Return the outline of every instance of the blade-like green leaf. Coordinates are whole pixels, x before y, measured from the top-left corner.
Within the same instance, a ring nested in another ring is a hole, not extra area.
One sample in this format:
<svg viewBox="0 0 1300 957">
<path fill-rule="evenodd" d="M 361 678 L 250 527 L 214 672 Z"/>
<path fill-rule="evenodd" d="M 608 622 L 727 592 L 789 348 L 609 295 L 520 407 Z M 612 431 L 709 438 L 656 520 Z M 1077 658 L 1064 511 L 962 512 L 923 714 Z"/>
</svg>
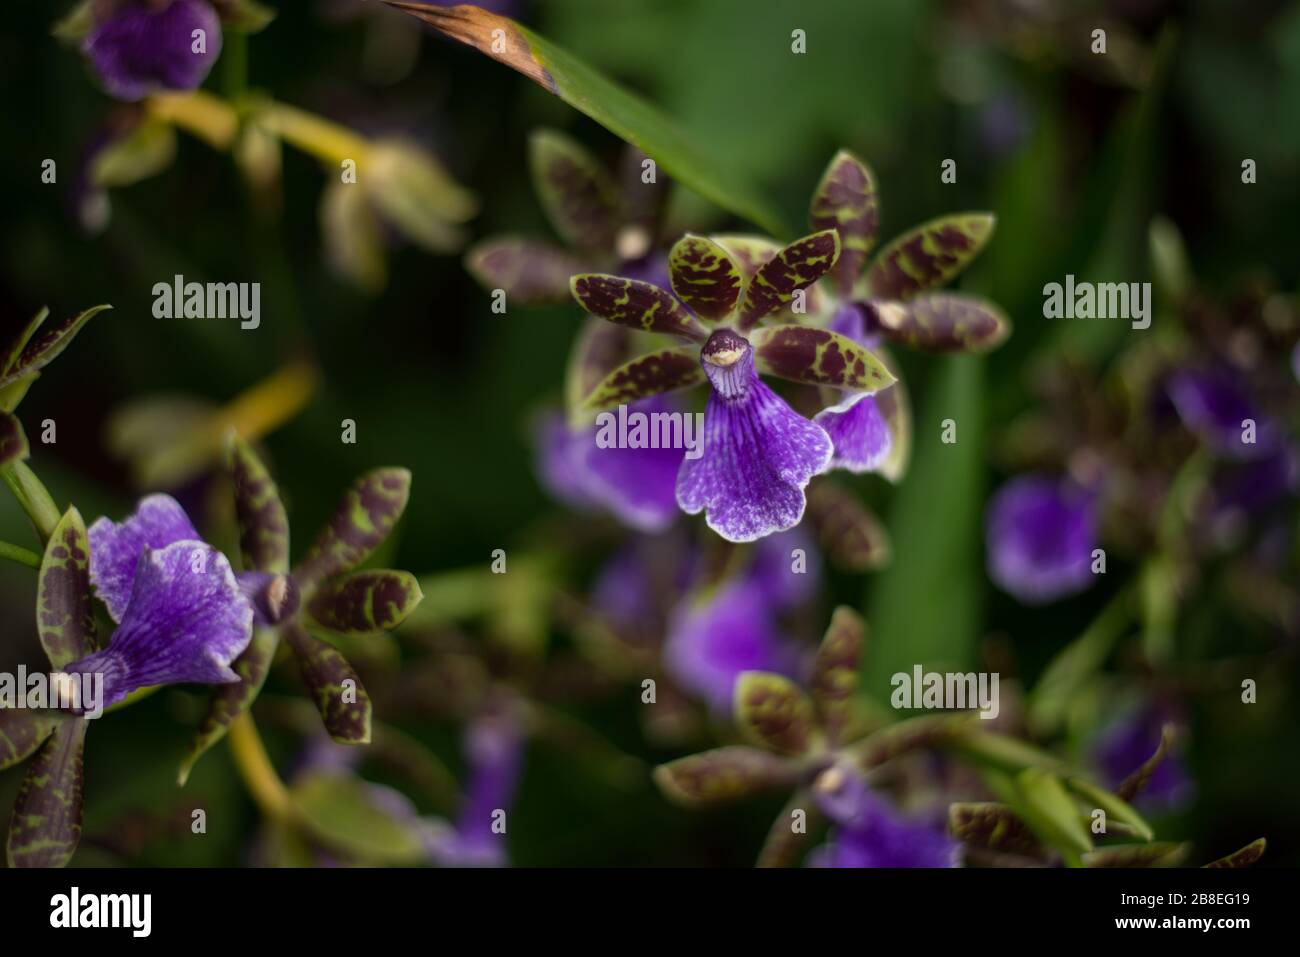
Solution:
<svg viewBox="0 0 1300 957">
<path fill-rule="evenodd" d="M 208 709 L 182 760 L 177 779 L 178 786 L 184 786 L 197 761 L 215 744 L 223 738 L 231 725 L 250 707 L 260 692 L 271 666 L 279 640 L 278 632 L 272 629 L 255 629 L 249 644 L 231 666 L 239 678 L 238 682 L 213 686 L 209 700 Z"/>
<path fill-rule="evenodd" d="M 746 671 L 736 679 L 733 701 L 734 718 L 738 727 L 753 742 L 777 753 L 795 756 L 803 754 L 811 747 L 816 736 L 815 711 L 812 701 L 797 685 L 783 676 L 766 672 Z"/>
<path fill-rule="evenodd" d="M 590 265 L 567 251 L 549 244 L 521 237 L 505 236 L 485 240 L 471 248 L 466 256 L 466 269 L 487 290 L 502 289 L 507 296 L 507 309 L 511 301 L 526 306 L 567 303 L 570 297 L 570 277 L 588 269 Z"/>
<path fill-rule="evenodd" d="M 751 328 L 761 319 L 789 305 L 797 292 L 811 287 L 834 267 L 840 255 L 841 245 L 839 234 L 833 228 L 806 236 L 784 247 L 758 269 L 746 288 L 740 312 L 739 327 L 743 330 Z"/>
<path fill-rule="evenodd" d="M 75 507 L 70 507 L 60 520 L 46 546 L 38 577 L 37 622 L 39 636 L 52 666 L 57 670 L 91 653 L 97 646 L 89 577 L 89 546 L 84 522 Z"/>
<path fill-rule="evenodd" d="M 402 515 L 409 497 L 412 474 L 404 468 L 381 468 L 365 474 L 350 487 L 328 524 L 319 534 L 301 563 L 293 573 L 305 600 L 313 587 L 323 580 L 353 568 L 365 560 L 387 537 Z"/>
<path fill-rule="evenodd" d="M 756 366 L 759 372 L 801 383 L 830 386 L 851 391 L 875 393 L 895 382 L 895 378 L 882 361 L 869 350 L 847 337 L 826 329 L 792 325 L 780 325 L 762 328 L 750 333 L 748 337 L 755 353 Z"/>
<path fill-rule="evenodd" d="M 1010 322 L 998 307 L 984 300 L 965 295 L 946 293 L 920 294 L 907 303 L 875 302 L 871 304 L 881 333 L 889 340 L 929 352 L 985 352 L 1000 346 L 1010 333 Z"/>
<path fill-rule="evenodd" d="M 581 402 L 577 410 L 587 413 L 594 413 L 657 394 L 687 388 L 703 382 L 706 378 L 699 359 L 699 346 L 689 346 L 663 349 L 640 356 L 611 371 Z"/>
<path fill-rule="evenodd" d="M 83 759 L 87 720 L 78 718 L 64 721 L 45 742 L 29 765 L 14 805 L 7 842 L 8 863 L 12 867 L 63 867 L 70 860 L 80 840 L 83 815 Z"/>
<path fill-rule="evenodd" d="M 289 526 L 286 512 L 273 479 L 253 449 L 240 437 L 232 434 L 227 451 L 227 468 L 233 485 L 236 515 L 240 530 L 240 548 L 245 569 L 285 575 L 289 569 Z"/>
<path fill-rule="evenodd" d="M 1266 849 L 1266 841 L 1264 837 L 1259 839 L 1231 854 L 1205 865 L 1204 868 L 1241 868 L 1250 866 L 1261 859 Z"/>
<path fill-rule="evenodd" d="M 32 709 L 0 708 L 0 770 L 14 766 L 33 754 L 67 717 L 59 712 Z"/>
<path fill-rule="evenodd" d="M 807 520 L 816 531 L 824 553 L 834 566 L 846 571 L 860 573 L 874 570 L 888 563 L 891 550 L 887 533 L 877 517 L 863 505 L 856 494 L 830 479 L 823 478 L 813 482 L 807 490 Z"/>
<path fill-rule="evenodd" d="M 408 817 L 396 814 L 375 800 L 376 788 L 352 774 L 326 771 L 313 771 L 294 781 L 291 793 L 292 806 L 312 837 L 351 863 L 374 865 L 415 865 L 427 858 L 418 822 L 414 813 Z"/>
<path fill-rule="evenodd" d="M 606 255 L 613 252 L 616 235 L 623 218 L 620 195 L 609 173 L 579 144 L 556 130 L 540 129 L 533 132 L 529 141 L 529 161 L 534 184 L 549 219 L 559 235 L 572 246 Z"/>
<path fill-rule="evenodd" d="M 363 570 L 332 580 L 318 590 L 308 606 L 308 613 L 315 623 L 332 632 L 353 635 L 373 634 L 394 628 L 403 621 L 423 598 L 418 582 L 414 576 L 404 571 L 382 570 Z"/>
<path fill-rule="evenodd" d="M 672 335 L 696 341 L 704 341 L 709 333 L 698 319 L 679 304 L 672 294 L 650 283 L 601 274 L 580 274 L 572 277 L 570 284 L 573 296 L 588 313 L 615 324 L 638 330 Z"/>
<path fill-rule="evenodd" d="M 943 285 L 964 270 L 984 246 L 992 234 L 996 218 L 986 213 L 965 213 L 941 217 L 910 230 L 889 243 L 876 257 L 866 276 L 870 296 L 888 299 L 906 300 L 923 290 Z"/>
<path fill-rule="evenodd" d="M 728 746 L 688 756 L 657 767 L 654 772 L 654 780 L 666 797 L 680 805 L 697 806 L 725 803 L 752 795 L 791 786 L 797 779 L 799 767 L 793 762 L 763 750 L 741 746 Z"/>
<path fill-rule="evenodd" d="M 16 461 L 23 461 L 29 457 L 29 448 L 26 436 L 20 421 L 13 415 L 8 412 L 0 411 L 0 469 Z"/>
<path fill-rule="evenodd" d="M 88 321 L 99 313 L 112 308 L 108 305 L 99 305 L 61 321 L 50 327 L 27 343 L 17 358 L 0 378 L 0 389 L 45 367 L 59 355 Z"/>
<path fill-rule="evenodd" d="M 839 606 L 833 613 L 830 624 L 817 651 L 811 685 L 813 701 L 822 727 L 832 742 L 840 740 L 841 732 L 847 727 L 852 715 L 852 701 L 857 693 L 860 663 L 866 640 L 866 626 L 861 617 L 847 606 Z"/>
<path fill-rule="evenodd" d="M 809 224 L 815 230 L 836 229 L 840 237 L 842 246 L 840 258 L 832 272 L 832 278 L 842 297 L 849 294 L 875 241 L 879 218 L 876 188 L 870 169 L 848 150 L 841 150 L 830 161 L 815 191 L 810 205 Z"/>
<path fill-rule="evenodd" d="M 672 247 L 669 257 L 669 271 L 674 293 L 700 316 L 715 321 L 724 318 L 734 310 L 740 294 L 743 282 L 739 267 L 725 249 L 705 237 L 687 234 Z"/>
<path fill-rule="evenodd" d="M 370 741 L 372 708 L 369 696 L 349 662 L 330 644 L 310 634 L 295 620 L 283 629 L 284 636 L 297 657 L 300 673 L 314 700 L 327 730 L 336 742 L 351 744 L 364 744 Z"/>
<path fill-rule="evenodd" d="M 706 153 L 656 107 L 621 88 L 555 44 L 510 19 L 467 4 L 449 8 L 386 0 L 390 4 L 430 24 L 448 37 L 472 47 L 519 72 L 653 158 L 664 172 L 709 200 L 777 235 L 783 232 L 780 215 L 747 183 L 745 175 Z"/>
</svg>

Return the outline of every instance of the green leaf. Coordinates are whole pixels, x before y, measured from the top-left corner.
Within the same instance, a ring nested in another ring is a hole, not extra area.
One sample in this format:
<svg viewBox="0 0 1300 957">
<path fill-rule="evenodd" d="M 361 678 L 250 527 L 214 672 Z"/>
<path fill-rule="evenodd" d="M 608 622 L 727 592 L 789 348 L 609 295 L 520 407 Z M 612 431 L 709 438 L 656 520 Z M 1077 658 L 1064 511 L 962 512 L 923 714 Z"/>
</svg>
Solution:
<svg viewBox="0 0 1300 957">
<path fill-rule="evenodd" d="M 574 299 L 591 315 L 634 330 L 672 335 L 701 342 L 708 338 L 708 331 L 698 319 L 679 304 L 672 294 L 650 283 L 603 274 L 581 274 L 571 277 L 570 286 Z"/>
<path fill-rule="evenodd" d="M 374 786 L 348 773 L 315 770 L 300 777 L 291 788 L 292 806 L 312 837 L 350 862 L 373 865 L 413 865 L 425 861 L 426 855 L 417 820 L 413 814 L 410 820 L 395 815 L 376 801 Z"/>
<path fill-rule="evenodd" d="M 474 48 L 521 73 L 654 159 L 664 172 L 722 208 L 743 217 L 776 235 L 783 232 L 780 215 L 747 182 L 744 175 L 699 147 L 655 106 L 624 90 L 562 48 L 512 20 L 466 4 L 449 8 L 386 0 L 391 5 L 427 23 L 450 38 Z"/>
<path fill-rule="evenodd" d="M 966 844 L 1001 853 L 1034 857 L 1045 856 L 1045 851 L 1034 832 L 1008 805 L 994 802 L 956 803 L 949 806 L 949 829 L 954 837 Z"/>
<path fill-rule="evenodd" d="M 177 780 L 178 786 L 184 786 L 199 758 L 224 737 L 231 725 L 250 708 L 262 689 L 278 646 L 279 633 L 272 629 L 255 629 L 249 644 L 231 666 L 239 678 L 238 682 L 213 686 L 210 696 L 207 711 L 181 762 Z"/>
<path fill-rule="evenodd" d="M 174 127 L 168 122 L 145 119 L 124 135 L 109 142 L 93 156 L 89 173 L 91 182 L 97 187 L 108 188 L 128 186 L 154 176 L 168 168 L 175 158 L 177 147 L 177 135 Z"/>
<path fill-rule="evenodd" d="M 834 267 L 840 255 L 841 243 L 839 235 L 834 229 L 814 233 L 797 240 L 781 249 L 770 259 L 759 267 L 746 288 L 740 312 L 739 328 L 743 330 L 751 328 L 761 319 L 774 313 L 791 303 L 796 293 L 811 287 Z"/>
<path fill-rule="evenodd" d="M 607 255 L 613 252 L 617 233 L 623 219 L 620 194 L 608 172 L 579 144 L 556 130 L 541 129 L 533 132 L 529 140 L 529 162 L 534 184 L 550 221 L 560 236 L 572 246 Z"/>
<path fill-rule="evenodd" d="M 88 567 L 89 547 L 84 521 L 75 507 L 70 507 L 57 524 L 46 546 L 38 577 L 37 623 L 40 639 L 52 666 L 57 670 L 93 652 L 98 644 L 92 608 Z"/>
<path fill-rule="evenodd" d="M 654 780 L 666 797 L 675 803 L 687 806 L 701 806 L 724 803 L 757 794 L 789 787 L 798 779 L 798 768 L 795 763 L 765 751 L 743 746 L 728 746 L 685 757 L 657 767 L 654 772 Z"/>
<path fill-rule="evenodd" d="M 0 708 L 0 770 L 4 770 L 21 762 L 35 752 L 67 717 L 57 711 L 11 708 Z"/>
<path fill-rule="evenodd" d="M 828 477 L 812 482 L 807 491 L 807 520 L 816 533 L 824 554 L 835 567 L 848 572 L 861 573 L 878 569 L 889 562 L 891 550 L 887 533 L 877 517 L 859 500 L 858 495 Z"/>
<path fill-rule="evenodd" d="M 8 412 L 0 411 L 0 469 L 14 462 L 26 460 L 29 456 L 29 448 L 26 436 L 20 421 L 14 416 Z"/>
<path fill-rule="evenodd" d="M 310 634 L 296 621 L 292 621 L 282 629 L 284 637 L 296 655 L 301 676 L 318 708 L 327 731 L 336 742 L 348 744 L 364 744 L 370 741 L 372 709 L 370 698 L 353 668 L 340 652 L 328 643 Z"/>
<path fill-rule="evenodd" d="M 835 229 L 840 236 L 842 247 L 840 258 L 832 272 L 832 279 L 841 296 L 846 297 L 850 292 L 875 241 L 879 219 L 877 192 L 874 178 L 868 166 L 847 150 L 840 150 L 829 163 L 813 195 L 809 213 L 809 224 L 815 230 Z"/>
<path fill-rule="evenodd" d="M 405 468 L 381 468 L 365 474 L 349 488 L 326 527 L 320 532 L 302 561 L 293 573 L 305 599 L 309 591 L 322 580 L 352 569 L 369 557 L 386 539 L 401 516 L 409 499 L 411 475 Z"/>
<path fill-rule="evenodd" d="M 720 245 L 702 236 L 688 234 L 676 242 L 669 253 L 669 273 L 674 293 L 701 317 L 713 321 L 723 319 L 734 310 L 744 281 L 736 263 Z"/>
<path fill-rule="evenodd" d="M 954 739 L 953 748 L 968 758 L 982 765 L 1008 772 L 1016 772 L 1031 768 L 1042 770 L 1059 771 L 1064 769 L 1064 762 L 1053 755 L 1008 735 L 978 730 L 977 725 L 969 725 L 964 732 Z"/>
<path fill-rule="evenodd" d="M 809 751 L 817 734 L 814 705 L 804 691 L 784 676 L 760 671 L 745 671 L 736 680 L 733 699 L 734 719 L 741 732 L 753 742 L 779 754 L 797 756 Z"/>
<path fill-rule="evenodd" d="M 871 303 L 882 335 L 891 341 L 929 352 L 985 352 L 1000 346 L 1010 333 L 1010 323 L 1004 313 L 992 303 L 967 295 L 947 293 L 920 294 L 905 304 L 875 301 Z"/>
<path fill-rule="evenodd" d="M 240 547 L 244 569 L 285 575 L 289 569 L 289 528 L 287 516 L 276 485 L 265 466 L 249 444 L 233 433 L 227 446 L 226 463 L 233 487 L 236 515 L 240 531 Z"/>
<path fill-rule="evenodd" d="M 1090 868 L 1123 867 L 1179 867 L 1190 852 L 1190 844 L 1174 842 L 1156 842 L 1152 843 L 1125 845 L 1111 845 L 1082 854 L 1083 865 Z"/>
<path fill-rule="evenodd" d="M 0 390 L 44 367 L 59 355 L 88 321 L 99 313 L 112 308 L 107 305 L 99 305 L 57 323 L 26 344 L 16 360 L 12 360 L 4 375 L 0 377 Z"/>
<path fill-rule="evenodd" d="M 1078 809 L 1059 779 L 1049 771 L 1038 768 L 1027 768 L 1015 776 L 1015 785 L 1019 798 L 1018 810 L 1044 842 L 1061 851 L 1070 863 L 1077 863 L 1079 855 L 1092 850 L 1093 844 L 1088 830 L 1079 818 Z"/>
<path fill-rule="evenodd" d="M 832 742 L 840 741 L 851 720 L 853 711 L 852 706 L 857 692 L 860 666 L 866 639 L 866 625 L 860 616 L 847 606 L 838 606 L 833 613 L 830 624 L 817 651 L 811 685 L 813 702 L 822 727 Z"/>
<path fill-rule="evenodd" d="M 748 338 L 754 350 L 756 366 L 759 372 L 796 382 L 828 386 L 851 391 L 876 393 L 897 381 L 882 361 L 869 350 L 847 337 L 826 329 L 794 325 L 777 325 L 759 329 L 750 333 Z"/>
<path fill-rule="evenodd" d="M 567 251 L 553 245 L 520 237 L 505 236 L 490 238 L 472 247 L 466 255 L 466 269 L 488 291 L 499 289 L 504 291 L 508 299 L 527 306 L 568 303 L 570 296 L 570 276 L 588 270 L 590 265 Z"/>
<path fill-rule="evenodd" d="M 873 262 L 866 276 L 870 296 L 887 299 L 907 300 L 919 292 L 945 284 L 965 269 L 991 237 L 996 217 L 987 213 L 964 213 L 940 217 L 912 229 L 897 238 L 884 247 Z"/>
<path fill-rule="evenodd" d="M 83 815 L 83 758 L 87 719 L 77 718 L 64 721 L 44 743 L 28 767 L 16 799 L 11 819 L 7 845 L 8 862 L 10 867 L 64 867 L 71 858 L 80 840 Z"/>
<path fill-rule="evenodd" d="M 1266 849 L 1266 841 L 1264 837 L 1259 839 L 1231 854 L 1205 865 L 1204 868 L 1244 868 L 1254 864 L 1261 859 Z"/>
<path fill-rule="evenodd" d="M 355 635 L 374 634 L 392 629 L 403 621 L 423 598 L 418 581 L 409 572 L 388 570 L 363 570 L 329 581 L 317 591 L 307 609 L 312 620 L 326 630 L 340 634 Z"/>
<path fill-rule="evenodd" d="M 703 382 L 706 377 L 700 363 L 698 345 L 662 349 L 642 355 L 613 370 L 587 394 L 578 407 L 578 411 L 588 413 L 611 409 L 620 405 L 661 393 L 688 388 Z"/>
<path fill-rule="evenodd" d="M 1071 777 L 1065 781 L 1068 788 L 1091 804 L 1095 808 L 1103 810 L 1106 814 L 1108 821 L 1112 819 L 1128 827 L 1141 839 L 1148 842 L 1154 839 L 1154 831 L 1138 812 L 1120 797 L 1081 778 Z"/>
</svg>

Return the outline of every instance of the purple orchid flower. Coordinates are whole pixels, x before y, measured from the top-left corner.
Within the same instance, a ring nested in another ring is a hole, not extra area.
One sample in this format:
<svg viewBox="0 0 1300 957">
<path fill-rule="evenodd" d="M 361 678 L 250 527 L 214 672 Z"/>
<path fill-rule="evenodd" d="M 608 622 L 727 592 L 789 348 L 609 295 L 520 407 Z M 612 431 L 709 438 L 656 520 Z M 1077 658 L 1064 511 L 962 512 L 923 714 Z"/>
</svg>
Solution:
<svg viewBox="0 0 1300 957">
<path fill-rule="evenodd" d="M 1026 604 L 1044 604 L 1084 590 L 1092 583 L 1091 561 L 1096 542 L 1096 517 L 1093 496 L 1068 481 L 1061 482 L 1042 476 L 1023 476 L 1005 483 L 989 503 L 986 522 L 987 565 L 990 576 L 998 586 Z"/>
<path fill-rule="evenodd" d="M 960 844 L 947 835 L 941 826 L 904 817 L 884 799 L 872 793 L 861 773 L 844 761 L 823 771 L 814 784 L 813 793 L 819 808 L 834 825 L 831 836 L 826 844 L 811 851 L 805 864 L 810 867 L 851 868 L 951 868 L 959 865 Z"/>
<path fill-rule="evenodd" d="M 88 528 L 90 582 L 118 626 L 107 647 L 67 665 L 65 672 L 104 675 L 103 706 L 111 706 L 139 688 L 160 684 L 191 683 L 222 684 L 239 680 L 230 665 L 250 642 L 255 617 L 264 622 L 283 611 L 290 586 L 285 578 L 261 573 L 235 573 L 225 556 L 203 541 L 176 500 L 164 495 L 151 495 L 140 501 L 137 511 L 120 524 L 102 517 Z"/>
<path fill-rule="evenodd" d="M 499 867 L 508 864 L 504 825 L 506 812 L 513 802 L 522 770 L 525 739 L 522 718 L 515 706 L 506 705 L 492 710 L 475 720 L 466 731 L 464 745 L 470 776 L 462 806 L 455 823 L 437 822 L 429 826 L 426 845 L 432 859 L 445 867 Z"/>
<path fill-rule="evenodd" d="M 195 89 L 203 82 L 220 53 L 222 45 L 222 29 L 218 12 L 209 0 L 114 0 L 96 7 L 95 26 L 84 40 L 82 48 L 109 94 L 120 100 L 138 100 L 158 91 Z"/>
<path fill-rule="evenodd" d="M 1171 375 L 1166 387 L 1169 396 L 1185 426 L 1222 456 L 1234 460 L 1253 460 L 1269 456 L 1276 451 L 1280 443 L 1278 426 L 1259 410 L 1242 381 L 1224 368 L 1212 369 L 1182 370 Z"/>
</svg>

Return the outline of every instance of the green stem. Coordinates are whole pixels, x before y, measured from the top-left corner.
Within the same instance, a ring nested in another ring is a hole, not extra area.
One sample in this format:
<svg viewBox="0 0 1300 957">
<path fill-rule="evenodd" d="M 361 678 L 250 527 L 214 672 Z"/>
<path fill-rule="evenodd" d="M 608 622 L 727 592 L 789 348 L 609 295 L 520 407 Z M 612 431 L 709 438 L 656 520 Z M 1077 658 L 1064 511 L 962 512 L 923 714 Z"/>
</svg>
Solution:
<svg viewBox="0 0 1300 957">
<path fill-rule="evenodd" d="M 292 817 L 292 802 L 287 789 L 272 765 L 253 720 L 246 711 L 229 726 L 227 737 L 236 766 L 249 792 L 263 812 L 270 819 L 284 822 Z"/>
<path fill-rule="evenodd" d="M 25 462 L 19 461 L 6 468 L 3 473 L 3 478 L 32 522 L 43 544 L 48 541 L 60 521 L 61 515 L 52 497 L 44 485 Z"/>
<path fill-rule="evenodd" d="M 0 557 L 39 570 L 41 563 L 41 556 L 31 550 L 0 540 Z"/>
<path fill-rule="evenodd" d="M 232 30 L 226 33 L 221 58 L 223 66 L 223 87 L 226 97 L 233 102 L 241 98 L 247 89 L 248 71 L 248 37 L 246 33 Z"/>
</svg>

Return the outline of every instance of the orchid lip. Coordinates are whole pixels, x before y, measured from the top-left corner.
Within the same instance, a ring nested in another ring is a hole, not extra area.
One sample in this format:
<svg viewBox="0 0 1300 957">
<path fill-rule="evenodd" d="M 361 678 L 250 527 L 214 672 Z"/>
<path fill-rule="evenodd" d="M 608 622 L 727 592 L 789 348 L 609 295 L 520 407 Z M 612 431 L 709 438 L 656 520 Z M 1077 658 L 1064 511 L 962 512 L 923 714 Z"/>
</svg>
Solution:
<svg viewBox="0 0 1300 957">
<path fill-rule="evenodd" d="M 750 346 L 749 342 L 742 336 L 730 329 L 719 329 L 712 333 L 702 349 L 701 358 L 712 365 L 725 368 L 736 364 L 746 353 Z"/>
</svg>

